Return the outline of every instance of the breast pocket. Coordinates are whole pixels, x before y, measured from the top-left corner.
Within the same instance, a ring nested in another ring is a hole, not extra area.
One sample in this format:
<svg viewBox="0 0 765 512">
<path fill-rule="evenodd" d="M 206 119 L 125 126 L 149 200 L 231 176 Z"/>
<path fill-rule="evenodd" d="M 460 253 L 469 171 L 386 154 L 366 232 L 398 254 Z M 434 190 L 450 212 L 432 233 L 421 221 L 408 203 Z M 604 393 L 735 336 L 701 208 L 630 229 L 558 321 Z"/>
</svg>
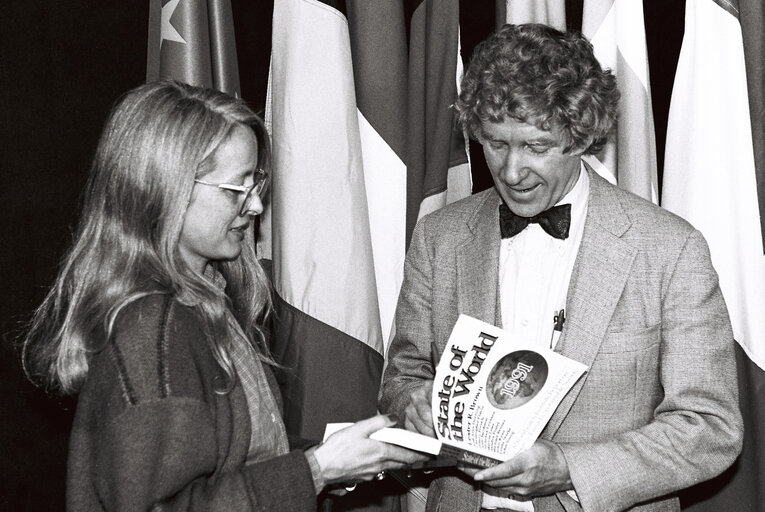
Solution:
<svg viewBox="0 0 765 512">
<path fill-rule="evenodd" d="M 661 331 L 659 325 L 648 328 L 613 332 L 607 332 L 596 356 L 588 370 L 585 383 L 570 413 L 569 419 L 579 418 L 573 422 L 587 423 L 587 438 L 594 439 L 636 428 L 649 422 L 653 415 L 653 411 L 660 398 L 659 369 L 659 355 Z"/>
</svg>

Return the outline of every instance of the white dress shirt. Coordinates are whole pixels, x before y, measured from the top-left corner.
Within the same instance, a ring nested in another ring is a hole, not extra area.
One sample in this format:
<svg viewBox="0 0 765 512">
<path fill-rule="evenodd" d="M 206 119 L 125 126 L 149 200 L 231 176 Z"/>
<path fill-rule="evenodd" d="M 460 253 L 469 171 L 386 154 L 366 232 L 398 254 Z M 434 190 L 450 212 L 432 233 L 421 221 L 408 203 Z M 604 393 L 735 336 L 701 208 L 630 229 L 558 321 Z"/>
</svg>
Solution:
<svg viewBox="0 0 765 512">
<path fill-rule="evenodd" d="M 502 323 L 502 327 L 525 339 L 555 349 L 560 332 L 554 330 L 554 316 L 565 309 L 568 287 L 583 234 L 589 191 L 589 178 L 582 163 L 577 183 L 556 205 L 571 204 L 571 221 L 568 238 L 560 240 L 549 235 L 536 223 L 530 224 L 516 236 L 502 240 L 500 252 L 499 280 Z M 533 511 L 532 501 L 519 501 L 495 496 L 484 493 L 482 509 L 504 508 L 524 512 Z"/>
</svg>

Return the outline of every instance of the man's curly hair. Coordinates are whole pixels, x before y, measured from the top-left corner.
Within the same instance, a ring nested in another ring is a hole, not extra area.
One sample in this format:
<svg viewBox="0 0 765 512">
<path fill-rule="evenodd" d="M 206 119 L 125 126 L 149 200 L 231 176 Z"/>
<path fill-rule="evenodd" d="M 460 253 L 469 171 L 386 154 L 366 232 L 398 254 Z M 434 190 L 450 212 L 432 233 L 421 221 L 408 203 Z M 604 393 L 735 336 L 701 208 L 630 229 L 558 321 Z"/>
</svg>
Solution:
<svg viewBox="0 0 765 512">
<path fill-rule="evenodd" d="M 555 128 L 559 130 L 564 143 L 564 152 L 575 150 L 588 154 L 598 153 L 605 145 L 608 134 L 616 120 L 619 96 L 615 77 L 610 70 L 603 70 L 593 53 L 592 44 L 579 32 L 564 33 L 546 25 L 526 24 L 522 25 L 506 25 L 477 46 L 462 82 L 461 92 L 455 106 L 458 114 L 458 120 L 472 138 L 479 139 L 482 121 L 502 122 L 509 117 L 547 131 Z"/>
</svg>

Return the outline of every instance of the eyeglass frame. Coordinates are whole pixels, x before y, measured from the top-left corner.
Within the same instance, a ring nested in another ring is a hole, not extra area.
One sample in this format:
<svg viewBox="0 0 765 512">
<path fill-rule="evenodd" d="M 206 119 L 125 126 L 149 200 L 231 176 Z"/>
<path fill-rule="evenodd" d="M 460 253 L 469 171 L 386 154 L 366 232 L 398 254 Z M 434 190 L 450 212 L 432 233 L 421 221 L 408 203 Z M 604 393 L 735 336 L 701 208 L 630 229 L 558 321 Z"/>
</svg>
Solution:
<svg viewBox="0 0 765 512">
<path fill-rule="evenodd" d="M 195 178 L 194 182 L 200 184 L 210 186 L 214 186 L 220 189 L 237 192 L 244 195 L 244 199 L 238 213 L 239 216 L 243 216 L 247 213 L 252 193 L 255 192 L 262 201 L 263 197 L 267 190 L 270 180 L 270 176 L 268 172 L 263 169 L 259 168 L 254 171 L 254 180 L 252 185 L 248 186 L 223 183 L 214 183 Z"/>
</svg>

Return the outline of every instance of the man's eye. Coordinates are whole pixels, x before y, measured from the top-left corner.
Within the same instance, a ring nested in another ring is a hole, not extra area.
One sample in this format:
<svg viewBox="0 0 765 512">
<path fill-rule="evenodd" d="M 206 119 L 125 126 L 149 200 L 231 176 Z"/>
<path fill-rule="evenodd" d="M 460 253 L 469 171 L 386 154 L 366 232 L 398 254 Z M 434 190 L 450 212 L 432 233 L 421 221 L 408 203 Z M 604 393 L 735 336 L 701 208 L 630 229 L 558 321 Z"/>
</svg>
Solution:
<svg viewBox="0 0 765 512">
<path fill-rule="evenodd" d="M 489 144 L 490 147 L 495 150 L 501 150 L 505 148 L 506 146 L 507 145 L 503 142 L 499 141 L 490 141 Z"/>
<path fill-rule="evenodd" d="M 532 144 L 526 146 L 528 150 L 535 154 L 542 154 L 546 153 L 549 149 L 549 146 L 543 145 L 536 145 Z"/>
</svg>

